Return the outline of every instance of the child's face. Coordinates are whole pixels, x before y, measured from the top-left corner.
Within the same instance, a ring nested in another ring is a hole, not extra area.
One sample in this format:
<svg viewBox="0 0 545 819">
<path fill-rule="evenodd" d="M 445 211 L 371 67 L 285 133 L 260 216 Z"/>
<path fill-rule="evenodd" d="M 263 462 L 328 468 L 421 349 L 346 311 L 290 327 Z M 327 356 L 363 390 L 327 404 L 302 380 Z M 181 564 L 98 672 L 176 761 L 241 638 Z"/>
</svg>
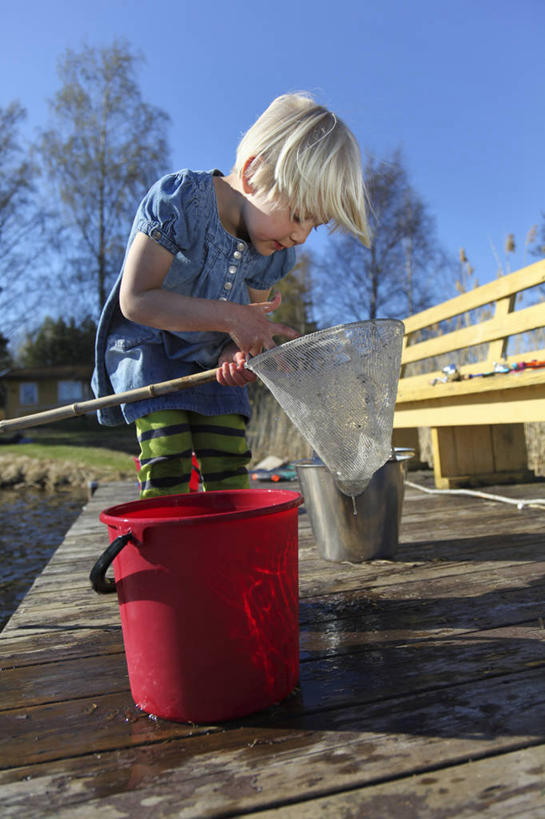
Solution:
<svg viewBox="0 0 545 819">
<path fill-rule="evenodd" d="M 292 215 L 289 206 L 269 200 L 264 194 L 254 192 L 245 194 L 245 204 L 243 212 L 244 223 L 250 240 L 259 254 L 269 256 L 276 251 L 304 243 L 312 229 L 317 224 L 311 219 L 300 220 L 298 215 Z"/>
</svg>

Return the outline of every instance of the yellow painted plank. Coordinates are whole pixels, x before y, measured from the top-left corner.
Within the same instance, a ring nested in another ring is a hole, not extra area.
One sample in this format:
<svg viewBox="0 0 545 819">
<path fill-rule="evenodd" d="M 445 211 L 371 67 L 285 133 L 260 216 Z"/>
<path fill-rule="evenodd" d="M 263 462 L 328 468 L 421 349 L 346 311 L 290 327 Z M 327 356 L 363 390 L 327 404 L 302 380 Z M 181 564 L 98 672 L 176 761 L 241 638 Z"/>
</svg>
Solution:
<svg viewBox="0 0 545 819">
<path fill-rule="evenodd" d="M 482 286 L 414 315 L 404 319 L 405 329 L 407 335 L 423 328 L 431 326 L 449 318 L 504 298 L 534 286 L 545 283 L 545 259 L 537 262 L 511 274 L 499 278 Z"/>
<path fill-rule="evenodd" d="M 436 485 L 441 479 L 443 475 L 454 475 L 459 473 L 454 435 L 454 427 L 432 428 L 431 435 L 434 474 Z"/>
<path fill-rule="evenodd" d="M 517 390 L 497 390 L 484 393 L 453 395 L 449 397 L 397 404 L 394 417 L 394 428 L 398 429 L 414 427 L 455 426 L 493 424 L 517 422 L 522 423 L 545 422 L 545 383 L 538 388 L 528 387 Z"/>
<path fill-rule="evenodd" d="M 496 471 L 508 471 L 523 470 L 527 469 L 528 461 L 528 454 L 524 429 L 524 425 L 520 423 L 514 423 L 512 424 L 492 425 L 491 428 L 494 456 L 494 466 Z"/>
<path fill-rule="evenodd" d="M 479 377 L 472 379 L 443 383 L 423 385 L 415 389 L 409 384 L 405 385 L 402 379 L 399 385 L 397 399 L 397 404 L 420 401 L 437 400 L 441 398 L 476 394 L 490 392 L 518 390 L 528 387 L 534 387 L 542 392 L 545 387 L 545 367 L 537 369 L 527 369 L 519 373 L 498 374 L 487 377 Z"/>
<path fill-rule="evenodd" d="M 402 378 L 400 385 L 401 393 L 405 394 L 414 390 L 418 391 L 423 387 L 430 386 L 432 381 L 444 377 L 444 373 L 440 370 L 435 370 L 423 373 Z M 491 359 L 470 364 L 459 365 L 458 368 L 461 374 L 474 374 L 492 371 L 494 364 L 500 359 Z M 536 350 L 523 352 L 508 356 L 505 361 L 510 364 L 521 361 L 545 360 L 545 350 Z"/>
<path fill-rule="evenodd" d="M 459 469 L 458 474 L 477 474 L 493 472 L 495 468 L 491 429 L 490 425 L 472 425 L 454 428 L 456 450 Z"/>
<path fill-rule="evenodd" d="M 545 326 L 545 302 L 482 322 L 404 348 L 402 363 L 406 364 L 450 352 L 497 340 Z"/>
<path fill-rule="evenodd" d="M 499 360 L 503 358 L 507 350 L 508 338 L 503 338 L 490 342 L 488 350 L 488 361 Z M 517 293 L 497 301 L 494 317 L 498 319 L 514 311 Z"/>
</svg>

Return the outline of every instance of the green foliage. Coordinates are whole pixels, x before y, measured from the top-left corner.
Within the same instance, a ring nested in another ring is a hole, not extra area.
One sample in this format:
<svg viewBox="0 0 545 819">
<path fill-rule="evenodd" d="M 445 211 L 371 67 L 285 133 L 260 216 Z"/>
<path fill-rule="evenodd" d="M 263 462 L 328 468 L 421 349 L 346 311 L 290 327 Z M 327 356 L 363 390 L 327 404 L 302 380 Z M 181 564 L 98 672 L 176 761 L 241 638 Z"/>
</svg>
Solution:
<svg viewBox="0 0 545 819">
<path fill-rule="evenodd" d="M 86 47 L 79 54 L 68 48 L 59 64 L 60 89 L 50 102 L 51 126 L 41 135 L 40 154 L 48 178 L 54 189 L 54 198 L 60 205 L 51 239 L 56 242 L 64 261 L 66 273 L 64 285 L 76 283 L 75 293 L 86 303 L 86 311 L 97 315 L 121 266 L 125 244 L 138 202 L 152 183 L 168 166 L 169 150 L 165 134 L 169 119 L 167 114 L 143 100 L 135 78 L 137 65 L 141 58 L 131 52 L 126 44 L 117 42 L 100 49 Z"/>
<path fill-rule="evenodd" d="M 0 371 L 4 370 L 8 368 L 12 365 L 12 357 L 8 347 L 9 340 L 0 332 Z"/>
<path fill-rule="evenodd" d="M 312 304 L 311 297 L 310 262 L 310 256 L 302 252 L 294 269 L 283 279 L 275 285 L 274 290 L 280 292 L 282 296 L 281 304 L 272 317 L 274 321 L 286 324 L 304 334 L 315 331 L 317 325 L 310 318 Z"/>
<path fill-rule="evenodd" d="M 12 363 L 12 357 L 8 349 L 8 339 L 0 332 L 0 372 L 11 367 Z M 4 406 L 6 395 L 6 389 L 4 383 L 0 382 L 0 406 Z"/>
<path fill-rule="evenodd" d="M 77 326 L 73 317 L 67 323 L 62 317 L 56 320 L 48 316 L 44 320 L 39 329 L 33 335 L 27 334 L 26 340 L 19 354 L 20 363 L 24 367 L 40 367 L 66 365 L 86 365 L 91 366 L 94 358 L 94 344 L 96 332 L 96 325 L 92 318 L 86 317 Z"/>
</svg>

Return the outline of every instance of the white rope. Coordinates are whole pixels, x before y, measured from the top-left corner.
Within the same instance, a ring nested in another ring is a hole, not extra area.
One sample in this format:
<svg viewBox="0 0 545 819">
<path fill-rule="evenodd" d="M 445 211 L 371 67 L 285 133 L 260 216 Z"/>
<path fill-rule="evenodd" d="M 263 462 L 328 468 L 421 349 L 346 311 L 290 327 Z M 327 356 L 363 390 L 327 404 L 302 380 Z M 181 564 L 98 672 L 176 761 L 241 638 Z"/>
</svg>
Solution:
<svg viewBox="0 0 545 819">
<path fill-rule="evenodd" d="M 541 501 L 538 499 L 525 499 L 523 500 L 510 498 L 498 495 L 481 492 L 473 490 L 463 489 L 448 489 L 444 490 L 438 489 L 431 489 L 414 483 L 410 481 L 405 481 L 406 485 L 424 492 L 431 494 L 447 495 L 450 494 L 467 495 L 481 498 L 487 500 L 506 503 L 514 505 L 520 510 L 526 507 L 545 509 L 545 500 Z"/>
</svg>

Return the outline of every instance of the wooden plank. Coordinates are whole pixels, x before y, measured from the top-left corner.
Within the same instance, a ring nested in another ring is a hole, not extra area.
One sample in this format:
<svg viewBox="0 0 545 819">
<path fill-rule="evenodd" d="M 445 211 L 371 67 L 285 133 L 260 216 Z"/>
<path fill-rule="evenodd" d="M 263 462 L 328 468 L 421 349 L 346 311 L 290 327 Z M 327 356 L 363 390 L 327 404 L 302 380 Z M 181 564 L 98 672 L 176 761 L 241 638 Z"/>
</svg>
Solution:
<svg viewBox="0 0 545 819">
<path fill-rule="evenodd" d="M 137 710 L 125 691 L 51 703 L 36 707 L 14 709 L 0 713 L 1 734 L 6 740 L 0 748 L 0 768 L 7 768 L 22 764 L 28 764 L 88 753 L 94 753 L 137 744 L 157 742 L 164 739 L 190 735 L 192 728 L 188 723 L 171 723 L 152 719 Z"/>
<path fill-rule="evenodd" d="M 542 696 L 543 670 L 539 669 L 394 699 L 387 699 L 361 707 L 311 711 L 292 717 L 284 705 L 271 714 L 256 715 L 221 731 L 182 737 L 177 732 L 184 727 L 169 723 L 170 742 L 160 742 L 169 735 L 165 726 L 157 723 L 155 732 L 141 721 L 132 724 L 131 742 L 142 745 L 148 735 L 158 742 L 136 757 L 132 748 L 127 768 L 117 755 L 117 774 L 108 770 L 104 755 L 87 758 L 87 772 L 77 778 L 63 774 L 46 778 L 49 809 L 58 807 L 69 816 L 100 816 L 104 810 L 137 817 L 152 806 L 164 816 L 217 816 L 275 807 L 386 781 L 396 781 L 403 776 L 458 765 L 473 759 L 544 745 L 545 707 Z M 21 804 L 21 783 L 3 785 L 4 803 L 13 816 Z M 25 782 L 27 804 L 44 785 L 35 779 Z M 51 787 L 63 780 L 63 788 Z M 299 701 L 295 697 L 290 703 L 297 707 Z"/>
<path fill-rule="evenodd" d="M 17 708 L 28 708 L 55 702 L 59 703 L 96 696 L 103 696 L 107 693 L 125 692 L 127 705 L 131 705 L 125 656 L 122 645 L 119 641 L 117 653 L 102 654 L 100 650 L 96 654 L 75 659 L 62 659 L 37 665 L 27 665 L 20 668 L 4 668 L 2 686 L 0 692 L 0 711 L 8 711 Z"/>
<path fill-rule="evenodd" d="M 528 457 L 525 432 L 523 424 L 517 423 L 518 424 L 492 425 L 490 428 L 492 436 L 492 443 L 494 455 L 494 465 L 495 471 L 523 471 L 527 469 Z"/>
<path fill-rule="evenodd" d="M 445 374 L 442 370 L 435 370 L 403 377 L 400 382 L 400 388 L 402 393 L 419 392 L 421 388 L 430 386 L 439 379 L 444 378 Z M 463 364 L 455 359 L 460 357 L 454 354 L 450 363 L 456 364 L 460 373 L 465 375 L 491 372 L 494 363 L 499 362 L 499 358 L 492 360 L 484 360 L 468 364 Z M 509 364 L 513 364 L 519 362 L 526 362 L 544 360 L 545 356 L 545 351 L 541 349 L 522 352 L 507 356 L 504 361 Z"/>
<path fill-rule="evenodd" d="M 537 328 L 542 328 L 545 324 L 545 303 L 540 303 L 511 313 L 474 324 L 406 347 L 404 351 L 403 365 L 440 355 L 457 350 L 464 349 L 533 330 Z"/>
<path fill-rule="evenodd" d="M 523 424 L 504 424 L 500 425 L 465 425 L 461 427 L 438 427 L 432 429 L 432 445 L 435 483 L 437 487 L 452 486 L 457 482 L 480 478 L 483 482 L 493 475 L 496 482 L 502 479 L 502 473 L 515 474 L 529 474 L 526 468 L 527 456 L 524 428 Z"/>
<path fill-rule="evenodd" d="M 457 452 L 453 426 L 446 427 L 433 427 L 431 431 L 432 454 L 435 482 L 436 486 L 440 486 L 441 479 L 446 475 L 459 474 L 457 459 Z"/>
<path fill-rule="evenodd" d="M 397 404 L 412 401 L 469 395 L 473 393 L 482 393 L 498 391 L 521 390 L 529 387 L 540 388 L 545 380 L 545 368 L 537 368 L 535 369 L 527 369 L 521 372 L 480 377 L 465 380 L 440 383 L 433 385 L 423 386 L 417 390 L 412 390 L 401 382 L 397 399 Z"/>
<path fill-rule="evenodd" d="M 260 810 L 259 817 L 295 817 L 299 819 L 314 819 L 318 816 L 335 817 L 412 817 L 437 819 L 452 807 L 452 816 L 461 817 L 478 816 L 511 819 L 521 817 L 532 819 L 543 816 L 543 775 L 545 746 L 537 745 L 527 750 L 510 752 L 490 759 L 476 759 L 443 768 L 431 765 L 424 771 L 384 782 L 370 783 L 353 790 L 332 790 L 326 797 L 308 798 L 302 791 L 300 799 L 284 799 L 284 806 Z M 109 791 L 123 794 L 129 790 L 139 792 L 141 801 L 137 815 L 181 816 L 183 811 L 182 796 L 187 793 L 205 792 L 207 775 L 185 784 L 181 777 L 175 778 L 175 752 L 183 753 L 177 744 L 170 758 L 170 777 L 166 773 L 168 762 L 165 755 L 159 760 L 148 750 L 137 749 L 129 760 L 118 757 L 115 767 L 104 754 L 106 783 L 101 792 L 100 776 L 89 769 L 87 760 L 74 760 L 72 766 L 63 774 L 56 770 L 46 777 L 11 783 L 3 788 L 6 793 L 5 816 L 42 815 L 43 799 L 39 794 L 38 787 L 49 794 L 51 809 L 70 817 L 73 807 L 83 816 L 85 793 L 94 794 L 92 817 L 120 816 L 119 809 L 108 804 Z M 181 797 L 177 807 L 162 804 L 162 796 L 169 786 Z M 159 777 L 159 790 L 155 799 L 150 792 L 150 779 Z M 350 760 L 345 757 L 346 766 L 359 764 L 355 754 Z M 216 813 L 204 812 L 199 816 L 222 815 L 220 804 Z M 36 776 L 36 767 L 19 770 L 21 777 L 29 770 Z M 365 757 L 359 763 L 365 766 Z M 249 808 L 250 815 L 257 815 Z"/>
<path fill-rule="evenodd" d="M 491 364 L 504 358 L 507 351 L 508 339 L 503 338 L 491 342 L 489 345 L 487 359 Z M 517 297 L 517 293 L 510 296 L 496 300 L 494 317 L 500 319 L 504 316 L 514 311 Z"/>
<path fill-rule="evenodd" d="M 416 775 L 332 795 L 261 812 L 262 819 L 293 817 L 300 819 L 315 819 L 319 816 L 340 817 L 387 817 L 391 819 L 406 819 L 411 816 L 420 819 L 437 819 L 444 816 L 459 817 L 492 817 L 496 819 L 537 819 L 545 816 L 545 792 L 543 786 L 543 773 L 545 769 L 545 746 L 539 745 L 527 750 L 513 752 L 489 759 L 473 760 L 441 770 L 434 767 Z"/>
<path fill-rule="evenodd" d="M 404 319 L 405 330 L 406 334 L 437 324 L 442 321 L 491 303 L 545 282 L 545 260 L 541 260 L 520 270 L 502 277 L 419 313 Z"/>
<path fill-rule="evenodd" d="M 454 428 L 455 445 L 457 450 L 458 474 L 479 474 L 493 472 L 495 468 L 491 429 L 491 425 L 481 426 L 473 426 L 469 425 L 462 428 Z"/>
<path fill-rule="evenodd" d="M 5 635 L 0 644 L 2 674 L 5 670 L 49 662 L 55 663 L 62 659 L 104 656 L 122 651 L 122 642 L 121 625 L 114 626 L 109 624 L 102 627 L 85 627 L 74 629 L 55 629 L 39 632 L 39 636 L 31 629 L 20 632 L 12 632 Z"/>
<path fill-rule="evenodd" d="M 68 600 L 42 607 L 37 606 L 24 602 L 14 614 L 2 632 L 6 636 L 12 636 L 15 631 L 20 630 L 24 633 L 39 633 L 53 630 L 62 631 L 88 628 L 91 622 L 95 628 L 104 629 L 113 622 L 117 624 L 119 614 L 115 595 L 93 599 L 87 604 L 74 605 L 74 598 L 72 594 Z"/>
<path fill-rule="evenodd" d="M 447 395 L 430 396 L 422 400 L 411 400 L 405 395 L 396 405 L 394 416 L 394 428 L 400 428 L 426 426 L 446 426 L 499 424 L 513 422 L 528 423 L 545 421 L 545 384 L 535 384 L 523 387 L 518 384 L 509 384 L 503 379 L 501 388 L 499 383 L 485 391 L 472 390 L 460 393 L 450 390 Z M 498 378 L 509 379 L 510 375 Z"/>
<path fill-rule="evenodd" d="M 330 591 L 301 602 L 301 627 L 303 632 L 323 629 L 330 636 L 334 630 L 353 633 L 359 629 L 362 634 L 361 640 L 374 640 L 371 627 L 379 617 L 381 626 L 398 636 L 406 632 L 408 628 L 423 631 L 450 634 L 450 628 L 460 631 L 499 627 L 531 619 L 538 623 L 541 616 L 543 593 L 542 567 L 535 567 L 531 564 L 509 567 L 487 563 L 484 571 L 439 577 L 432 585 L 429 579 L 416 583 L 384 585 L 380 590 L 367 589 L 364 595 L 360 589 Z M 496 609 L 491 612 L 485 604 L 493 599 Z M 486 606 L 481 608 L 481 597 Z"/>
</svg>

